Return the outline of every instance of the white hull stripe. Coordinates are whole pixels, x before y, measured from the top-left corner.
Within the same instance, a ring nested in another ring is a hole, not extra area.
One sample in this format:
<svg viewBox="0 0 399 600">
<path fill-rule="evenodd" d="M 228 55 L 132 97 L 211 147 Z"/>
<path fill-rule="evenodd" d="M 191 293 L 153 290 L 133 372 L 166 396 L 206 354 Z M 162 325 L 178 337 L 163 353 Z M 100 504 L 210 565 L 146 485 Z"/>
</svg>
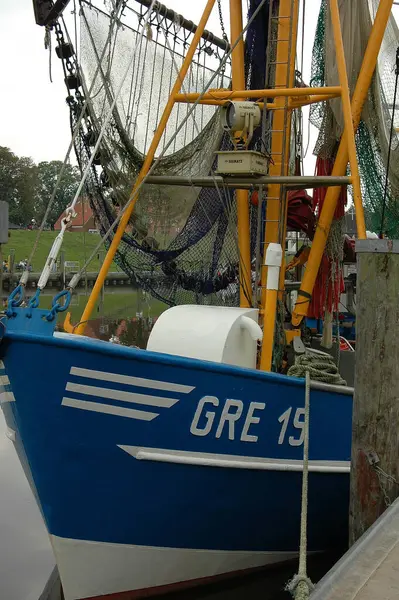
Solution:
<svg viewBox="0 0 399 600">
<path fill-rule="evenodd" d="M 138 460 L 144 460 L 192 465 L 242 469 L 278 471 L 286 471 L 303 472 L 303 460 L 265 458 L 219 454 L 195 452 L 139 447 L 133 446 L 119 445 L 117 446 Z M 338 473 L 350 473 L 350 461 L 335 461 L 309 460 L 309 472 Z"/>
<path fill-rule="evenodd" d="M 140 590 L 227 573 L 282 562 L 296 557 L 298 552 L 258 551 L 234 551 L 144 546 L 95 542 L 62 538 L 51 534 L 50 539 L 55 553 L 66 600 L 95 597 L 129 591 Z"/>
<path fill-rule="evenodd" d="M 0 363 L 0 405 L 4 404 L 8 402 L 15 402 L 15 397 L 12 391 L 9 378 L 8 378 L 4 364 L 1 360 Z"/>
<path fill-rule="evenodd" d="M 196 388 L 192 386 L 154 380 L 100 371 L 77 367 L 71 367 L 70 374 L 75 376 L 123 384 L 134 386 L 166 391 L 177 392 L 187 394 Z"/>
<path fill-rule="evenodd" d="M 179 401 L 178 399 L 168 398 L 161 397 L 112 389 L 68 382 L 66 386 L 66 391 L 79 393 L 84 395 L 93 396 L 127 402 L 157 407 L 164 407 L 169 408 Z"/>
<path fill-rule="evenodd" d="M 10 391 L 3 391 L 3 389 L 4 388 L 0 387 L 0 405 L 10 402 L 15 402 L 15 398 L 14 394 Z"/>
<path fill-rule="evenodd" d="M 72 398 L 64 397 L 61 404 L 64 406 L 75 408 L 88 411 L 96 412 L 141 420 L 150 421 L 159 416 L 159 413 L 148 412 L 117 406 L 113 406 L 96 402 L 86 401 Z"/>
</svg>

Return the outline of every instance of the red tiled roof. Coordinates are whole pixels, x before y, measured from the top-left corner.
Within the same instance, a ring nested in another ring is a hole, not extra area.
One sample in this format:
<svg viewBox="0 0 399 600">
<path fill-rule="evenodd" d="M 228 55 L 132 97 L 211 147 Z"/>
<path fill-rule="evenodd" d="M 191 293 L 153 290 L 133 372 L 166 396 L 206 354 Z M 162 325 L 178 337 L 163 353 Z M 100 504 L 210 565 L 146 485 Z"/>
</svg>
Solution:
<svg viewBox="0 0 399 600">
<path fill-rule="evenodd" d="M 85 199 L 80 199 L 75 207 L 75 211 L 77 215 L 72 222 L 72 227 L 83 227 L 93 216 L 93 212 L 90 206 L 88 198 L 83 198 Z M 54 226 L 54 230 L 60 230 L 61 226 L 61 221 L 65 214 L 65 210 L 59 217 L 56 222 Z"/>
</svg>

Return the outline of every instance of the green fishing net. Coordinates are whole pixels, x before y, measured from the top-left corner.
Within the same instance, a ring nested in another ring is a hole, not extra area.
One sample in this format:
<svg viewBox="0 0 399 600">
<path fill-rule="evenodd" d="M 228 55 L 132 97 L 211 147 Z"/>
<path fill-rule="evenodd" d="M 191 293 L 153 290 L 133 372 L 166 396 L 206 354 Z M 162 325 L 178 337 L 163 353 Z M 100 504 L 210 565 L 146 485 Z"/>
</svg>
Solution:
<svg viewBox="0 0 399 600">
<path fill-rule="evenodd" d="M 399 42 L 398 30 L 392 16 L 388 25 L 382 46 L 377 67 L 356 136 L 356 143 L 367 229 L 378 233 L 382 227 L 384 233 L 390 238 L 399 238 L 399 180 L 397 171 L 399 167 L 399 143 L 398 134 L 394 131 L 392 142 L 384 221 L 382 226 L 382 217 L 389 142 L 392 120 L 395 128 L 399 126 L 399 109 L 393 114 L 393 105 L 395 82 L 395 55 Z M 333 156 L 338 144 L 336 117 L 331 101 L 313 105 L 310 112 L 311 122 L 320 130 L 314 153 L 325 158 Z M 328 12 L 328 4 L 326 0 L 322 0 L 315 36 L 312 59 L 311 86 L 322 87 L 327 85 L 326 50 L 326 36 Z M 353 19 L 353 32 L 348 37 L 350 44 L 355 37 L 364 52 L 370 29 L 378 4 L 375 0 L 354 0 L 347 10 L 358 17 L 358 21 Z M 352 92 L 358 74 L 347 71 L 350 83 L 352 74 Z M 343 31 L 346 23 L 342 23 Z"/>
</svg>

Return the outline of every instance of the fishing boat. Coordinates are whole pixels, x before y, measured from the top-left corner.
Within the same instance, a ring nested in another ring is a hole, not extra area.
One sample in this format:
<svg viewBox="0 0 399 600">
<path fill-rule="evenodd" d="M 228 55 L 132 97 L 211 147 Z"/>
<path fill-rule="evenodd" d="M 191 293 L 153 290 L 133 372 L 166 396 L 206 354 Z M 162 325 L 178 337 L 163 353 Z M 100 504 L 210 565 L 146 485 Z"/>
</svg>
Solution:
<svg viewBox="0 0 399 600">
<path fill-rule="evenodd" d="M 337 56 L 332 70 L 318 86 L 307 86 L 295 70 L 299 8 L 298 0 L 250 0 L 248 18 L 244 27 L 241 0 L 230 0 L 230 40 L 225 28 L 227 2 L 206 1 L 198 25 L 152 0 L 106 3 L 79 1 L 81 52 L 66 31 L 62 13 L 68 1 L 34 2 L 36 19 L 56 41 L 56 54 L 64 66 L 73 141 L 83 180 L 66 214 L 33 297 L 25 301 L 28 268 L 10 297 L 1 324 L 1 403 L 12 439 L 46 524 L 58 566 L 66 600 L 135 598 L 201 583 L 294 558 L 299 550 L 304 443 L 309 441 L 308 484 L 308 552 L 323 551 L 346 543 L 351 442 L 352 389 L 344 384 L 330 358 L 328 372 L 311 367 L 315 355 L 299 341 L 323 255 L 335 277 L 340 259 L 325 252 L 328 233 L 345 186 L 352 184 L 359 239 L 366 235 L 354 135 L 368 93 L 393 1 L 381 0 L 376 14 L 369 10 L 370 23 L 362 28 L 362 52 L 347 71 L 340 22 L 347 26 L 347 3 L 323 2 L 317 31 L 322 45 L 333 45 L 322 60 Z M 87 194 L 108 252 L 79 323 L 74 324 L 67 313 L 61 332 L 57 326 L 83 273 L 75 274 L 46 310 L 39 300 L 82 190 Z M 113 260 L 142 288 L 171 306 L 156 321 L 145 350 L 85 337 L 84 333 Z M 320 103 L 337 112 L 335 144 L 316 176 L 304 177 L 291 143 L 302 106 Z M 312 242 L 298 296 L 288 324 L 284 314 L 285 281 L 284 246 L 287 223 L 297 220 Z M 219 38 L 204 28 L 217 3 L 223 37 Z M 319 209 L 316 219 L 304 189 L 317 188 Z M 159 232 L 159 216 L 174 220 L 174 230 Z M 325 312 L 334 312 L 335 292 L 324 303 Z"/>
</svg>

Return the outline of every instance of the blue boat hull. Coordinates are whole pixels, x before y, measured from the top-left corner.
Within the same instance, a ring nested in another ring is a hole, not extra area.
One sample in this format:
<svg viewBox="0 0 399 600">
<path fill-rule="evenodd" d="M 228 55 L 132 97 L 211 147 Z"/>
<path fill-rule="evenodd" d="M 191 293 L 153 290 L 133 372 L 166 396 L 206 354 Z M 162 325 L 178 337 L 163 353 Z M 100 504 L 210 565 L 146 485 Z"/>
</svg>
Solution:
<svg viewBox="0 0 399 600">
<path fill-rule="evenodd" d="M 112 598 L 133 597 L 118 594 L 166 586 L 277 562 L 294 556 L 298 552 L 302 471 L 304 384 L 302 380 L 207 362 L 131 349 L 76 336 L 21 332 L 11 326 L 7 330 L 1 344 L 2 405 L 10 432 L 37 499 L 52 540 L 67 600 L 115 594 Z M 308 550 L 319 551 L 346 544 L 347 534 L 352 397 L 349 391 L 317 386 L 311 390 Z M 82 560 L 87 566 L 77 574 Z"/>
</svg>

